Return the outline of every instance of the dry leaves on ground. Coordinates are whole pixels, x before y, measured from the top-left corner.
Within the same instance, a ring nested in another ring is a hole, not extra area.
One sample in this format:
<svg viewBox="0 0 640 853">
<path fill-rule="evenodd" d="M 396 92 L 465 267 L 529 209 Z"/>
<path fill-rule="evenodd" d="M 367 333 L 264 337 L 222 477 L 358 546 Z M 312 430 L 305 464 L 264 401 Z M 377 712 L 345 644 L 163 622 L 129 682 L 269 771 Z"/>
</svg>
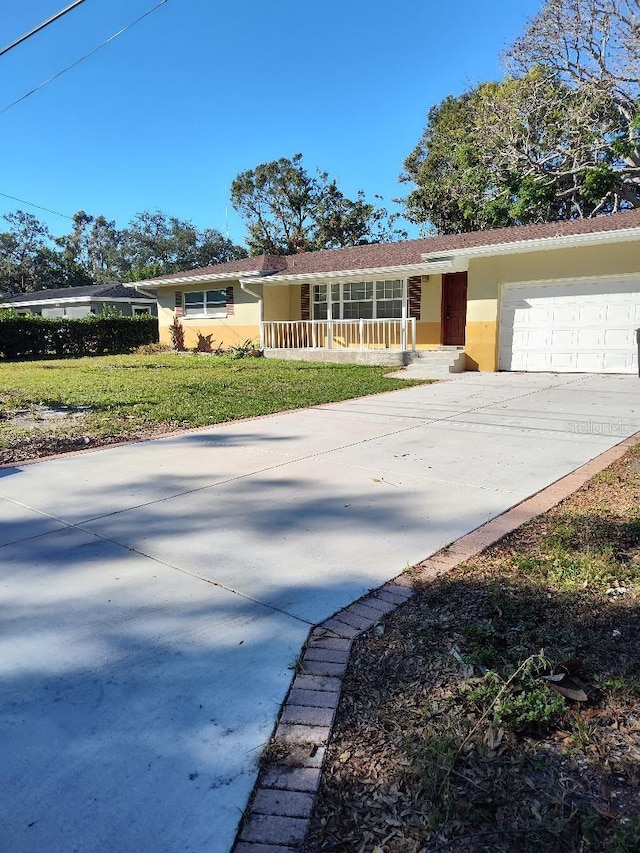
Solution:
<svg viewBox="0 0 640 853">
<path fill-rule="evenodd" d="M 412 601 L 384 620 L 384 632 L 371 630 L 355 644 L 306 851 L 356 851 L 360 853 L 434 853 L 438 851 L 568 851 L 602 853 L 636 853 L 640 848 L 640 504 L 640 445 L 562 504 L 422 591 Z"/>
</svg>

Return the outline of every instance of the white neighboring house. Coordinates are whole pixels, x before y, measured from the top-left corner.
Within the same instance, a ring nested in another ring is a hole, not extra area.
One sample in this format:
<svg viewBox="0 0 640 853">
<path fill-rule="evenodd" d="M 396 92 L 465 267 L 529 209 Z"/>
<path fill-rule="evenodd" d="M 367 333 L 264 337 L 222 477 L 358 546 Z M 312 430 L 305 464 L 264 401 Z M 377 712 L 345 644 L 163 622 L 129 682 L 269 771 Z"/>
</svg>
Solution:
<svg viewBox="0 0 640 853">
<path fill-rule="evenodd" d="M 9 295 L 0 300 L 0 308 L 11 308 L 18 313 L 38 315 L 47 318 L 81 318 L 91 314 L 101 314 L 105 309 L 125 316 L 148 315 L 157 316 L 157 301 L 148 293 L 140 294 L 119 283 L 72 287 Z"/>
</svg>

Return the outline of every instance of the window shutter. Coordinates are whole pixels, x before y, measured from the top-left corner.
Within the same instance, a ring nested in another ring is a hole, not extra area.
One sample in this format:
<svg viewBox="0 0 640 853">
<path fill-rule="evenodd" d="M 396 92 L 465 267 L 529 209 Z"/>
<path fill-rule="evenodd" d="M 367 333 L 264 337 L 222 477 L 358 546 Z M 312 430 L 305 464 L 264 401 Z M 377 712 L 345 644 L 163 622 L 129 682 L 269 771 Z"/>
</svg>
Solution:
<svg viewBox="0 0 640 853">
<path fill-rule="evenodd" d="M 310 284 L 301 284 L 301 320 L 310 320 Z"/>
<path fill-rule="evenodd" d="M 228 286 L 226 289 L 226 311 L 228 316 L 232 316 L 235 314 L 234 297 L 234 291 L 233 286 Z"/>
<path fill-rule="evenodd" d="M 409 317 L 420 320 L 421 306 L 422 276 L 412 276 L 408 280 Z"/>
<path fill-rule="evenodd" d="M 176 318 L 182 317 L 184 313 L 183 304 L 183 296 L 181 292 L 177 291 L 175 293 L 175 312 Z"/>
</svg>

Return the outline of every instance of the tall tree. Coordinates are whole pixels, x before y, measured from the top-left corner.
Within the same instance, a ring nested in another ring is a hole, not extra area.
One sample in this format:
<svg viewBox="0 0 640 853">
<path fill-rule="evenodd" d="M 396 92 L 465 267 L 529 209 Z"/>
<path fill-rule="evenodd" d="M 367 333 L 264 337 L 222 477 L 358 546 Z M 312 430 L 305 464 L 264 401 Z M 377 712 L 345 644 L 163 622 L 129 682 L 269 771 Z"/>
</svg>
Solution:
<svg viewBox="0 0 640 853">
<path fill-rule="evenodd" d="M 556 77 L 573 86 L 587 88 L 610 97 L 627 121 L 632 122 L 639 110 L 640 84 L 640 3 L 636 0 L 546 0 L 539 14 L 534 17 L 523 34 L 506 53 L 506 63 L 512 72 L 523 74 L 535 67 L 542 67 L 552 72 Z"/>
<path fill-rule="evenodd" d="M 246 256 L 246 250 L 234 244 L 214 229 L 198 230 L 192 222 L 168 216 L 160 211 L 142 211 L 136 215 L 121 235 L 121 263 L 125 277 L 131 280 L 139 280 L 177 271 L 185 270 Z"/>
<path fill-rule="evenodd" d="M 216 229 L 208 228 L 199 232 L 196 250 L 197 267 L 203 267 L 234 260 L 248 256 L 245 248 L 232 242 L 229 238 L 224 236 Z"/>
<path fill-rule="evenodd" d="M 405 200 L 407 215 L 410 220 L 423 225 L 428 223 L 440 233 L 454 233 L 510 224 L 508 182 L 499 178 L 486 164 L 486 152 L 482 152 L 476 137 L 478 92 L 466 92 L 458 98 L 450 96 L 429 111 L 426 128 L 419 142 L 406 160 L 401 180 L 415 183 L 415 188 Z M 499 200 L 502 191 L 507 191 L 501 204 Z"/>
<path fill-rule="evenodd" d="M 144 211 L 136 215 L 126 228 L 121 230 L 103 216 L 92 216 L 81 210 L 74 215 L 71 232 L 53 238 L 49 229 L 32 214 L 18 211 L 3 216 L 9 227 L 0 234 L 0 292 L 19 293 L 45 289 L 148 278 L 157 275 L 209 265 L 246 256 L 247 252 L 214 229 L 199 229 L 190 222 L 171 217 L 161 212 Z"/>
<path fill-rule="evenodd" d="M 546 0 L 539 14 L 533 18 L 526 30 L 506 54 L 507 68 L 520 75 L 540 67 L 573 90 L 581 92 L 583 99 L 595 105 L 607 105 L 611 121 L 609 132 L 602 135 L 601 146 L 608 164 L 595 178 L 601 185 L 608 184 L 608 195 L 600 200 L 602 207 L 640 206 L 640 3 L 636 0 Z"/>
<path fill-rule="evenodd" d="M 81 267 L 52 248 L 51 235 L 46 225 L 41 222 L 32 214 L 20 210 L 2 216 L 10 228 L 0 234 L 0 291 L 7 293 L 26 293 L 44 289 L 64 287 L 76 284 L 92 283 Z"/>
<path fill-rule="evenodd" d="M 76 265 L 82 269 L 92 282 L 101 284 L 118 280 L 122 277 L 121 236 L 113 221 L 109 221 L 103 216 L 94 217 L 81 210 L 73 216 L 74 226 L 71 232 L 55 239 L 56 245 L 60 248 L 67 263 Z"/>
<path fill-rule="evenodd" d="M 326 172 L 320 171 L 312 176 L 303 165 L 301 153 L 290 159 L 285 158 L 265 163 L 237 175 L 231 185 L 231 198 L 233 206 L 245 220 L 249 235 L 247 243 L 252 254 L 291 254 L 325 248 L 333 248 L 402 238 L 406 233 L 394 227 L 397 216 L 366 202 L 363 190 L 359 192 L 355 200 L 347 198 Z"/>
<path fill-rule="evenodd" d="M 500 82 L 483 84 L 457 98 L 449 98 L 430 111 L 424 135 L 406 161 L 402 180 L 416 184 L 405 201 L 409 218 L 420 224 L 431 223 L 438 231 L 452 232 L 512 224 L 589 217 L 640 205 L 640 177 L 638 101 L 640 80 L 638 19 L 630 10 L 639 8 L 637 0 L 548 0 L 506 57 L 512 74 Z"/>
</svg>

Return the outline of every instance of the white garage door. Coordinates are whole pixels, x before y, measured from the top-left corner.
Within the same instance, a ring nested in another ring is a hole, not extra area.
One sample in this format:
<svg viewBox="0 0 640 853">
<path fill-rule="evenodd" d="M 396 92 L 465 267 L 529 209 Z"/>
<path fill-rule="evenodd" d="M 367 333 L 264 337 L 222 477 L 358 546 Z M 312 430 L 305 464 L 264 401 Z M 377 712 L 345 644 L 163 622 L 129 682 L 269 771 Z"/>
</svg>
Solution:
<svg viewBox="0 0 640 853">
<path fill-rule="evenodd" d="M 640 276 L 615 278 L 587 279 L 504 285 L 502 291 L 499 366 L 500 370 L 611 373 L 638 373 L 636 331 L 640 326 Z"/>
</svg>

